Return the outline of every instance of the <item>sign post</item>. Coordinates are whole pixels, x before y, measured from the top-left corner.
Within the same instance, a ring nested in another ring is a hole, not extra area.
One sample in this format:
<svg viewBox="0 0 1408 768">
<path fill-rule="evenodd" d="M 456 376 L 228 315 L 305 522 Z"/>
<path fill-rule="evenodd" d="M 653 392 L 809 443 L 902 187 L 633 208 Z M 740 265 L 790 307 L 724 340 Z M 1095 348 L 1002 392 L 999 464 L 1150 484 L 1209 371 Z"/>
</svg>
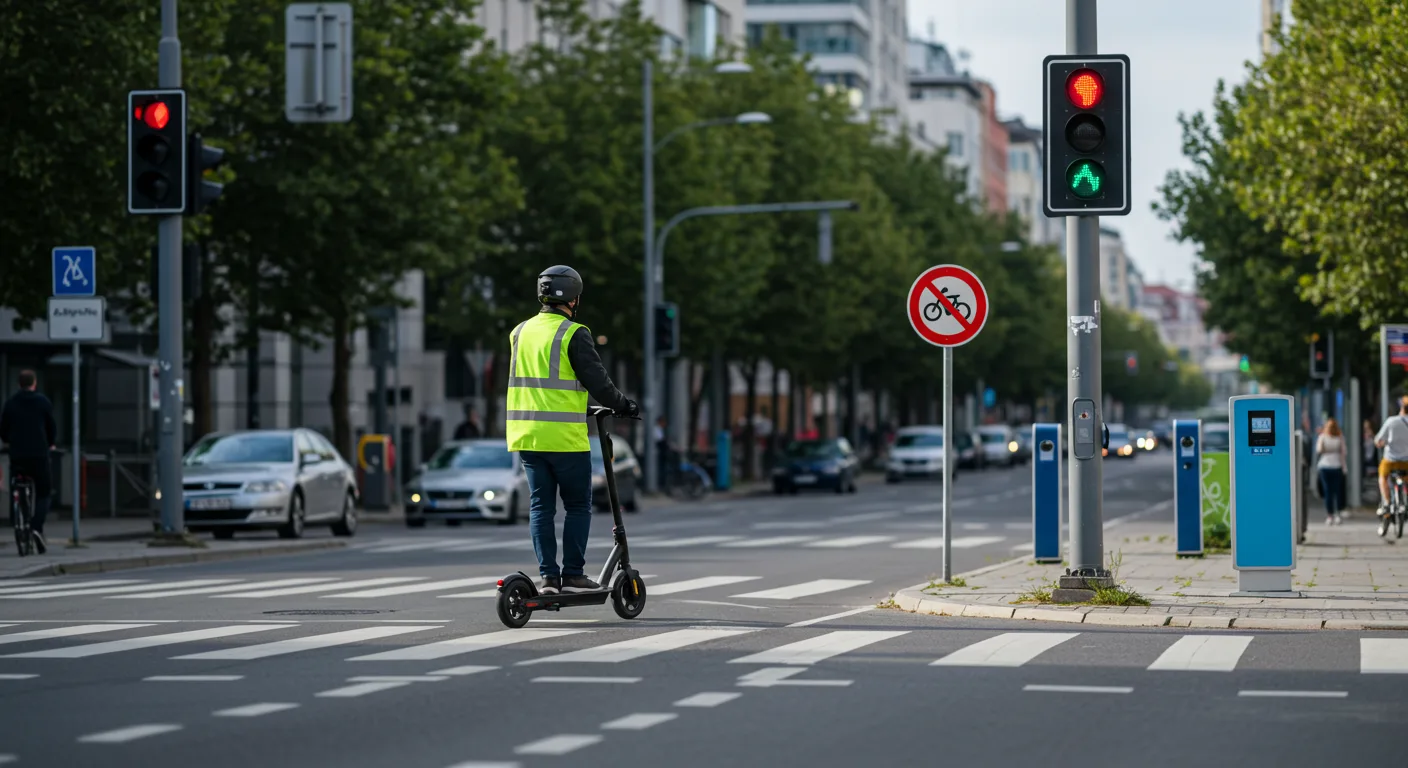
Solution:
<svg viewBox="0 0 1408 768">
<path fill-rule="evenodd" d="M 52 296 L 49 301 L 48 322 L 49 339 L 54 341 L 71 340 L 72 389 L 71 446 L 72 538 L 69 546 L 80 547 L 81 468 L 82 460 L 80 440 L 80 386 L 81 382 L 80 341 L 101 341 L 105 335 L 105 299 L 96 295 L 95 247 L 57 247 L 52 250 Z"/>
<path fill-rule="evenodd" d="M 1381 424 L 1391 417 L 1389 389 L 1389 365 L 1401 365 L 1408 369 L 1408 325 L 1380 325 L 1381 351 Z"/>
<path fill-rule="evenodd" d="M 942 419 L 944 457 L 942 473 L 943 556 L 942 571 L 945 584 L 952 581 L 951 535 L 952 525 L 952 509 L 951 496 L 954 452 L 952 434 L 953 375 L 952 370 L 953 348 L 967 343 L 977 336 L 984 326 L 988 317 L 988 299 L 982 283 L 971 271 L 956 265 L 937 265 L 923 272 L 912 285 L 907 300 L 907 314 L 912 328 L 926 342 L 943 348 Z"/>
</svg>

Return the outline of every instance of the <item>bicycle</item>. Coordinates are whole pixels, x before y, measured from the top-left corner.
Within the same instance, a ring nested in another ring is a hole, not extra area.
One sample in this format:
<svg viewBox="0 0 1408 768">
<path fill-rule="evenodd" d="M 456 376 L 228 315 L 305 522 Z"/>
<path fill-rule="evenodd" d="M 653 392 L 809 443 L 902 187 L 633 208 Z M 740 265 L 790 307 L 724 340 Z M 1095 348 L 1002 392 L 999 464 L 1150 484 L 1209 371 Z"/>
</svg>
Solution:
<svg viewBox="0 0 1408 768">
<path fill-rule="evenodd" d="M 1402 539 L 1408 516 L 1408 485 L 1405 481 L 1405 473 L 1396 471 L 1389 473 L 1390 497 L 1386 512 L 1380 514 L 1380 520 L 1378 534 L 1381 538 L 1387 537 L 1391 527 L 1396 529 L 1396 538 Z"/>
<path fill-rule="evenodd" d="M 31 523 L 34 505 L 34 484 L 30 478 L 22 475 L 13 475 L 11 482 L 11 496 L 10 515 L 19 557 L 24 557 L 32 554 L 35 546 Z"/>
<path fill-rule="evenodd" d="M 673 498 L 681 497 L 693 500 L 701 499 L 710 493 L 712 486 L 712 481 L 703 469 L 685 460 L 680 461 L 669 470 L 666 479 L 666 493 Z"/>
<path fill-rule="evenodd" d="M 971 320 L 973 311 L 969 304 L 960 300 L 962 295 L 955 293 L 950 295 L 947 288 L 942 288 L 941 293 L 952 305 L 953 309 L 959 312 L 965 320 Z M 925 319 L 931 322 L 937 321 L 944 316 L 952 316 L 954 312 L 937 300 L 924 306 L 923 311 Z"/>
</svg>

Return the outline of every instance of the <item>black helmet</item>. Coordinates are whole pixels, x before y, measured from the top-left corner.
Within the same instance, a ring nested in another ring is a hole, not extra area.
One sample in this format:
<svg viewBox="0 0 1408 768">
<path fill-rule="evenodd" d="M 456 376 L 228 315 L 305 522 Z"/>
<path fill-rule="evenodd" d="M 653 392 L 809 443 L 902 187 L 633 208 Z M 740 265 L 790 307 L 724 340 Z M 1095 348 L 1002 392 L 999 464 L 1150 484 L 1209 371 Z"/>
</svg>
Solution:
<svg viewBox="0 0 1408 768">
<path fill-rule="evenodd" d="M 538 277 L 538 294 L 540 303 L 547 304 L 567 304 L 580 297 L 583 285 L 580 275 L 572 268 L 562 265 L 557 265 L 544 270 Z"/>
</svg>

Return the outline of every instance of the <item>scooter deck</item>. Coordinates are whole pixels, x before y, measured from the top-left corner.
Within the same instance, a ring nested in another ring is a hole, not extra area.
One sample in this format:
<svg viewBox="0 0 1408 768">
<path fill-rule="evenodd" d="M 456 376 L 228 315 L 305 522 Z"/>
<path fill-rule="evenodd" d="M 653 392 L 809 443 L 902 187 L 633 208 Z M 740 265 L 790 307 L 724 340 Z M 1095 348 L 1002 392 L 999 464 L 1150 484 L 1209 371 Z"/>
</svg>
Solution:
<svg viewBox="0 0 1408 768">
<path fill-rule="evenodd" d="M 553 611 L 563 607 L 571 607 L 585 605 L 602 605 L 610 598 L 611 592 L 610 588 L 588 592 L 573 592 L 543 595 L 539 594 L 525 600 L 523 606 L 532 611 L 546 610 Z"/>
</svg>

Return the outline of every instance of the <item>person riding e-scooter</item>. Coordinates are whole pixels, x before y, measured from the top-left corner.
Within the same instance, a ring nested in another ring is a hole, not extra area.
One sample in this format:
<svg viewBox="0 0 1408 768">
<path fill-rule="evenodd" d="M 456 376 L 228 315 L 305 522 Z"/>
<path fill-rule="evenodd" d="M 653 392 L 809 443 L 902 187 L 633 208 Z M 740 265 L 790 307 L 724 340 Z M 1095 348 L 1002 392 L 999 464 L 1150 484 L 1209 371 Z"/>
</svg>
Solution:
<svg viewBox="0 0 1408 768">
<path fill-rule="evenodd" d="M 507 394 L 506 423 L 508 450 L 519 453 L 530 488 L 530 530 L 542 580 L 538 591 L 543 594 L 596 591 L 601 587 L 585 575 L 585 558 L 592 515 L 592 467 L 587 422 L 588 394 L 602 405 L 627 416 L 639 415 L 637 403 L 625 397 L 613 383 L 599 357 L 589 329 L 573 320 L 580 308 L 583 285 L 580 275 L 568 266 L 552 266 L 538 276 L 538 300 L 543 306 L 536 316 L 518 325 L 510 334 L 511 351 Z M 564 505 L 563 562 L 559 571 L 554 523 L 559 492 Z"/>
</svg>

